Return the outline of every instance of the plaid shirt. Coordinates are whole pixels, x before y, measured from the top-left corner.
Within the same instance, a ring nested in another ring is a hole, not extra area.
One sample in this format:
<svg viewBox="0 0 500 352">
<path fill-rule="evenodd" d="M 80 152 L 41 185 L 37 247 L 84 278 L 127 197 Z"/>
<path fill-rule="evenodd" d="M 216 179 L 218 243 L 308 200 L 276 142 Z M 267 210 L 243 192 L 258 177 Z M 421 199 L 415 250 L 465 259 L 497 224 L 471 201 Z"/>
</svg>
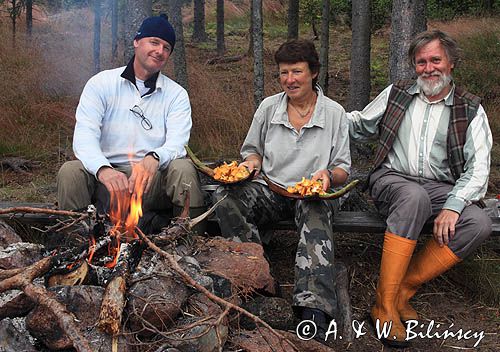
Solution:
<svg viewBox="0 0 500 352">
<path fill-rule="evenodd" d="M 413 176 L 432 179 L 455 184 L 443 208 L 452 210 L 460 213 L 464 207 L 482 198 L 486 194 L 490 165 L 490 156 L 492 144 L 492 137 L 487 118 L 479 98 L 454 86 L 448 95 L 440 102 L 425 102 L 425 97 L 414 81 L 402 81 L 388 87 L 362 111 L 354 111 L 346 114 L 349 120 L 351 139 L 358 141 L 368 141 L 376 136 L 378 144 L 373 170 L 382 166 Z M 428 104 L 425 108 L 421 103 Z"/>
<path fill-rule="evenodd" d="M 464 170 L 465 160 L 463 150 L 466 138 L 466 132 L 469 124 L 476 115 L 480 102 L 480 98 L 457 87 L 454 92 L 454 104 L 451 110 L 450 122 L 448 130 L 447 146 L 448 152 L 449 164 L 453 177 L 457 180 Z M 413 81 L 399 81 L 393 85 L 389 98 L 388 105 L 379 125 L 379 142 L 376 154 L 373 170 L 379 167 L 384 161 L 392 147 L 393 143 L 406 111 L 414 97 L 406 91 L 416 83 Z"/>
</svg>

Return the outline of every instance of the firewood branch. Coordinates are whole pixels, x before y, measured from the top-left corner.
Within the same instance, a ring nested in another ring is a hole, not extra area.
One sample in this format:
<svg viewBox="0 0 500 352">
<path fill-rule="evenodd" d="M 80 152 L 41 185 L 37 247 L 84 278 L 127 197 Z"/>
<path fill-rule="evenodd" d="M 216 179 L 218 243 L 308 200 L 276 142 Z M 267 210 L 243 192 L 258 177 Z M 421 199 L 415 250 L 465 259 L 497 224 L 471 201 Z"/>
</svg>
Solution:
<svg viewBox="0 0 500 352">
<path fill-rule="evenodd" d="M 57 319 L 59 325 L 67 335 L 72 342 L 74 348 L 80 352 L 93 352 L 87 340 L 81 334 L 74 321 L 74 317 L 67 310 L 65 306 L 52 297 L 44 287 L 36 285 L 32 283 L 34 279 L 43 275 L 50 270 L 55 260 L 56 256 L 50 256 L 44 258 L 37 262 L 19 271 L 17 269 L 0 271 L 0 277 L 5 277 L 0 283 L 0 293 L 14 289 L 21 289 L 33 302 L 46 307 L 54 314 Z M 9 273 L 14 276 L 8 277 Z"/>
<path fill-rule="evenodd" d="M 154 244 L 140 229 L 136 229 L 136 230 L 140 237 L 148 246 L 152 250 L 165 258 L 168 262 L 173 270 L 189 285 L 193 287 L 213 301 L 224 307 L 226 309 L 232 309 L 246 316 L 251 319 L 257 324 L 259 324 L 266 328 L 281 341 L 280 343 L 286 342 L 290 346 L 296 351 L 298 351 L 297 347 L 292 342 L 276 331 L 267 323 L 258 317 L 237 305 L 229 302 L 213 294 L 204 287 L 199 284 L 184 271 L 179 265 L 175 259 L 174 256 L 163 250 Z"/>
<path fill-rule="evenodd" d="M 55 215 L 75 217 L 86 217 L 87 215 L 83 213 L 78 212 L 61 210 L 41 208 L 25 207 L 13 207 L 11 208 L 0 209 L 0 215 L 6 214 L 27 213 L 33 213 Z"/>
</svg>

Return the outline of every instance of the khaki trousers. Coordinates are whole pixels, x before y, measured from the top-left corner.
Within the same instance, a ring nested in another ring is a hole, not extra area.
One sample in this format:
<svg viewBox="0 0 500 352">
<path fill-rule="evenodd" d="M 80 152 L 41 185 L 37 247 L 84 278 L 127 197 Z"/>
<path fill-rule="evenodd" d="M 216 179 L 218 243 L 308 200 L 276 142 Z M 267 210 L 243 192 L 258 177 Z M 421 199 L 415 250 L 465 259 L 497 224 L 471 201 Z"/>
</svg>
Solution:
<svg viewBox="0 0 500 352">
<path fill-rule="evenodd" d="M 170 209 L 175 206 L 180 207 L 184 206 L 184 197 L 182 193 L 185 189 L 189 189 L 190 193 L 190 208 L 204 207 L 204 199 L 196 169 L 190 160 L 186 159 L 176 159 L 171 161 L 167 168 L 157 172 L 150 190 L 143 198 L 143 209 L 160 212 Z M 83 209 L 99 200 L 104 198 L 103 202 L 109 204 L 109 193 L 104 186 L 93 175 L 86 171 L 82 163 L 78 160 L 73 160 L 65 163 L 60 169 L 57 176 L 57 198 L 60 209 L 70 210 Z M 131 166 L 114 168 L 122 172 L 124 172 L 128 177 L 131 173 Z"/>
</svg>

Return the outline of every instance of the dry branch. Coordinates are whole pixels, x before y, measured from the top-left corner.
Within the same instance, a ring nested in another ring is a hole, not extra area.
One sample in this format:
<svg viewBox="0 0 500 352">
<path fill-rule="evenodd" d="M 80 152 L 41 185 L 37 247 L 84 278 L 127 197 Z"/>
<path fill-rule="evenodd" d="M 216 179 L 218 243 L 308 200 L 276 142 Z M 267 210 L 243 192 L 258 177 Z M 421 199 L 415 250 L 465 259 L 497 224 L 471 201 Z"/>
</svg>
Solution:
<svg viewBox="0 0 500 352">
<path fill-rule="evenodd" d="M 28 267 L 24 268 L 19 273 L 17 269 L 0 271 L 0 276 L 6 277 L 6 274 L 16 274 L 7 278 L 0 282 L 0 293 L 13 289 L 20 289 L 35 303 L 44 306 L 53 312 L 57 319 L 59 325 L 67 335 L 72 342 L 74 348 L 80 352 L 92 352 L 88 341 L 83 337 L 75 324 L 74 317 L 66 310 L 65 306 L 52 297 L 45 288 L 31 283 L 34 279 L 43 275 L 49 271 L 56 260 L 56 256 L 50 256 L 44 258 Z"/>
<path fill-rule="evenodd" d="M 88 214 L 78 212 L 61 210 L 41 208 L 25 207 L 14 207 L 10 208 L 0 209 L 0 215 L 4 214 L 8 214 L 13 213 L 11 214 L 22 213 L 31 213 L 44 214 L 53 215 L 68 216 L 73 217 L 73 216 L 85 218 Z"/>
</svg>

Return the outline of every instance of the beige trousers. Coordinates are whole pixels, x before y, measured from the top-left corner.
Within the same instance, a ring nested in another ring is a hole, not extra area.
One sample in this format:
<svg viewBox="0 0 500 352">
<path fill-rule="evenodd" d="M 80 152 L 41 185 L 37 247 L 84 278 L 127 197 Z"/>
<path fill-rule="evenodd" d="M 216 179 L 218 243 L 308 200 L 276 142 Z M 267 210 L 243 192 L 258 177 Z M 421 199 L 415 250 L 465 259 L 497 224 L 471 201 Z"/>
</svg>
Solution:
<svg viewBox="0 0 500 352">
<path fill-rule="evenodd" d="M 190 160 L 186 159 L 174 159 L 165 170 L 158 171 L 154 178 L 152 186 L 148 193 L 144 195 L 143 202 L 145 210 L 162 211 L 176 207 L 182 207 L 184 203 L 184 197 L 182 194 L 185 189 L 189 189 L 190 193 L 190 208 L 204 207 L 204 199 L 196 169 Z M 86 208 L 89 204 L 94 204 L 99 193 L 105 193 L 109 198 L 109 194 L 105 188 L 93 175 L 86 171 L 82 163 L 78 160 L 74 160 L 65 163 L 60 169 L 57 176 L 57 198 L 60 209 L 71 210 Z M 114 167 L 119 171 L 123 172 L 129 176 L 131 173 L 131 166 L 126 167 Z"/>
</svg>

